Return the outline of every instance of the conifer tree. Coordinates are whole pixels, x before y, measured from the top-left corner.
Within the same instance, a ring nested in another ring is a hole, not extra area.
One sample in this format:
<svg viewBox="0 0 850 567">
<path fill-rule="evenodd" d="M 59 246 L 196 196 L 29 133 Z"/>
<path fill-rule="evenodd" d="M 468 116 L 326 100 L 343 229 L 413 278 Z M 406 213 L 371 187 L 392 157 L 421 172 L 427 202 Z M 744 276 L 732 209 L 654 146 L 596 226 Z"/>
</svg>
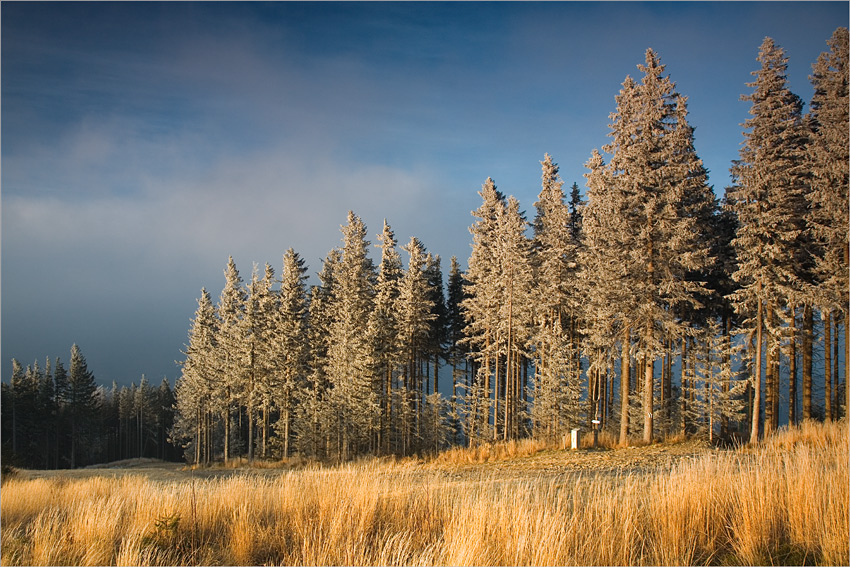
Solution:
<svg viewBox="0 0 850 567">
<path fill-rule="evenodd" d="M 71 353 L 68 386 L 68 407 L 71 432 L 70 465 L 74 469 L 81 460 L 85 460 L 84 454 L 88 446 L 92 422 L 99 407 L 96 392 L 97 388 L 93 374 L 88 369 L 86 361 L 78 346 L 74 344 L 71 349 Z"/>
<path fill-rule="evenodd" d="M 215 307 L 209 294 L 206 289 L 202 289 L 197 308 L 189 330 L 189 343 L 184 353 L 185 359 L 182 364 L 182 374 L 175 387 L 177 417 L 172 434 L 174 438 L 181 439 L 189 442 L 185 445 L 194 449 L 193 462 L 198 463 L 211 461 L 213 404 L 223 383 L 221 372 L 218 333 L 219 324 Z M 119 414 L 126 415 L 126 411 L 119 410 Z"/>
<path fill-rule="evenodd" d="M 686 277 L 709 264 L 708 247 L 702 235 L 707 231 L 690 205 L 696 193 L 707 194 L 705 170 L 692 150 L 685 101 L 678 93 L 655 52 L 648 48 L 645 64 L 637 66 L 644 76 L 639 84 L 627 77 L 617 101 L 617 111 L 612 116 L 612 141 L 604 148 L 612 156 L 605 175 L 594 174 L 600 179 L 593 181 L 601 187 L 608 186 L 610 205 L 600 201 L 600 207 L 589 206 L 584 219 L 587 226 L 589 213 L 600 214 L 608 207 L 612 207 L 620 225 L 621 234 L 606 239 L 616 264 L 603 269 L 614 273 L 620 287 L 619 311 L 624 314 L 623 329 L 633 328 L 637 341 L 635 352 L 638 356 L 642 370 L 642 396 L 643 440 L 648 443 L 653 438 L 655 362 L 665 354 L 665 345 L 670 338 L 687 335 L 689 327 L 675 316 L 681 309 L 701 307 L 696 295 L 704 292 L 703 284 Z M 599 242 L 598 229 L 610 221 L 596 220 L 596 237 Z M 593 158 L 592 171 L 601 166 Z"/>
<path fill-rule="evenodd" d="M 405 414 L 413 421 L 399 424 L 402 430 L 402 452 L 406 453 L 417 447 L 422 436 L 422 419 L 428 376 L 423 370 L 423 363 L 426 357 L 431 324 L 435 317 L 432 311 L 434 306 L 429 294 L 429 284 L 426 272 L 426 255 L 425 248 L 417 238 L 411 237 L 410 241 L 403 249 L 409 256 L 408 265 L 399 283 L 399 295 L 397 303 L 397 315 L 403 382 L 401 393 L 407 407 Z"/>
<path fill-rule="evenodd" d="M 758 58 L 762 68 L 752 73 L 757 79 L 747 85 L 755 90 L 741 98 L 752 103 L 739 159 L 731 167 L 734 185 L 730 199 L 740 223 L 733 245 L 738 255 L 738 267 L 732 278 L 742 287 L 733 295 L 736 312 L 746 316 L 744 332 L 755 333 L 753 376 L 754 402 L 750 440 L 757 443 L 760 418 L 763 337 L 766 331 L 770 339 L 767 351 L 768 361 L 765 432 L 773 429 L 778 403 L 778 374 L 772 361 L 777 358 L 782 331 L 780 324 L 783 306 L 795 306 L 805 294 L 798 267 L 803 259 L 804 216 L 806 183 L 804 165 L 806 139 L 801 116 L 802 102 L 786 86 L 787 59 L 782 49 L 766 37 L 761 46 Z"/>
<path fill-rule="evenodd" d="M 807 162 L 812 174 L 812 191 L 807 194 L 809 205 L 806 217 L 819 249 L 815 259 L 818 287 L 815 301 L 827 313 L 836 313 L 845 323 L 844 339 L 845 343 L 845 391 L 850 397 L 850 390 L 847 386 L 847 377 L 850 373 L 850 339 L 846 330 L 848 311 L 848 241 L 850 230 L 848 226 L 848 169 L 850 141 L 848 110 L 850 103 L 848 99 L 848 29 L 840 26 L 827 42 L 831 50 L 821 53 L 814 65 L 810 78 L 815 90 L 807 117 L 811 132 L 807 155 Z"/>
<path fill-rule="evenodd" d="M 309 376 L 307 385 L 296 411 L 297 417 L 293 425 L 296 436 L 297 449 L 304 454 L 323 456 L 327 454 L 333 420 L 331 409 L 327 402 L 330 383 L 327 370 L 331 340 L 331 328 L 336 315 L 335 291 L 342 254 L 341 250 L 335 248 L 329 252 L 318 274 L 319 284 L 311 287 L 308 314 Z"/>
<path fill-rule="evenodd" d="M 496 435 L 495 424 L 491 430 L 490 422 L 491 397 L 493 393 L 491 379 L 498 382 L 498 356 L 497 329 L 499 325 L 499 314 L 500 298 L 503 297 L 498 262 L 498 225 L 506 207 L 504 195 L 498 191 L 492 179 L 488 178 L 479 193 L 482 198 L 482 205 L 472 213 L 477 220 L 470 229 L 473 239 L 471 254 L 466 275 L 468 296 L 462 303 L 467 323 L 465 330 L 466 339 L 477 366 L 472 385 L 466 392 L 469 413 L 467 431 L 468 442 L 473 443 Z M 498 415 L 498 403 L 496 406 L 494 415 Z"/>
<path fill-rule="evenodd" d="M 369 445 L 377 422 L 378 410 L 377 398 L 372 388 L 372 370 L 374 361 L 368 339 L 368 319 L 373 307 L 375 271 L 371 260 L 367 254 L 369 243 L 366 239 L 366 227 L 360 218 L 350 211 L 347 224 L 341 228 L 343 235 L 342 255 L 335 281 L 333 300 L 335 316 L 331 325 L 326 372 L 332 387 L 329 400 L 335 419 L 334 431 L 337 457 L 344 459 L 369 449 Z"/>
<path fill-rule="evenodd" d="M 579 295 L 577 291 L 578 245 L 580 219 L 578 186 L 574 184 L 569 209 L 566 203 L 557 166 L 547 153 L 542 163 L 542 188 L 535 206 L 538 211 L 534 221 L 533 262 L 535 277 L 535 301 L 538 307 L 534 340 L 534 351 L 536 359 L 536 369 L 533 414 L 536 436 L 552 438 L 560 436 L 578 423 L 578 400 L 580 393 L 580 367 L 577 363 L 577 329 Z"/>
<path fill-rule="evenodd" d="M 308 346 L 306 272 L 304 261 L 294 249 L 289 248 L 284 255 L 278 306 L 275 316 L 273 330 L 269 339 L 272 347 L 271 365 L 275 378 L 272 383 L 273 397 L 275 404 L 280 411 L 280 418 L 276 426 L 277 433 L 282 440 L 283 457 L 288 459 L 292 424 L 292 419 L 295 415 L 298 398 L 305 387 L 308 371 Z"/>
<path fill-rule="evenodd" d="M 527 413 L 523 403 L 522 367 L 528 354 L 527 346 L 531 338 L 535 299 L 533 295 L 533 272 L 531 262 L 531 243 L 525 234 L 528 224 L 523 213 L 519 208 L 519 201 L 511 195 L 499 219 L 497 248 L 499 268 L 497 275 L 503 295 L 499 307 L 499 323 L 497 327 L 497 339 L 501 343 L 497 351 L 505 356 L 504 370 L 498 388 L 503 400 L 502 436 L 504 440 L 516 438 L 520 435 L 520 418 Z"/>
<path fill-rule="evenodd" d="M 394 377 L 396 368 L 402 363 L 401 358 L 400 329 L 398 302 L 400 281 L 402 276 L 402 263 L 396 248 L 397 243 L 392 229 L 385 219 L 382 232 L 378 237 L 381 254 L 381 258 L 376 286 L 375 304 L 369 319 L 369 341 L 372 346 L 376 366 L 373 371 L 374 381 L 373 387 L 380 401 L 380 419 L 377 444 L 380 451 L 385 454 L 390 452 L 394 427 L 393 400 Z"/>
<path fill-rule="evenodd" d="M 231 256 L 225 271 L 225 286 L 222 291 L 217 308 L 219 322 L 218 335 L 218 363 L 221 370 L 221 387 L 217 389 L 219 406 L 224 422 L 224 463 L 228 462 L 231 455 L 232 433 L 232 415 L 234 404 L 238 404 L 245 380 L 245 372 L 243 364 L 245 344 L 244 329 L 241 323 L 244 316 L 247 295 L 242 285 L 242 279 Z"/>
</svg>

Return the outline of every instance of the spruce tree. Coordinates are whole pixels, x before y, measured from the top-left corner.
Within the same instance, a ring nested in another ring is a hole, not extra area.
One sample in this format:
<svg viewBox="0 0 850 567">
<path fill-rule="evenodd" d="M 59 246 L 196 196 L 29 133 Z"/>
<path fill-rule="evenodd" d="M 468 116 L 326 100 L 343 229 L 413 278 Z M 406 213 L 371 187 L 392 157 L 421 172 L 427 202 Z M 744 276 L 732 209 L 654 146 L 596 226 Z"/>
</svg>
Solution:
<svg viewBox="0 0 850 567">
<path fill-rule="evenodd" d="M 71 349 L 71 353 L 68 384 L 68 408 L 71 433 L 70 462 L 71 468 L 75 468 L 79 462 L 85 460 L 85 451 L 88 447 L 92 421 L 95 417 L 98 409 L 98 399 L 96 395 L 97 388 L 93 374 L 88 370 L 87 363 L 78 346 L 74 344 Z"/>
<path fill-rule="evenodd" d="M 491 380 L 498 381 L 499 346 L 497 332 L 499 321 L 500 302 L 503 295 L 502 282 L 499 277 L 498 250 L 498 238 L 499 220 L 503 217 L 506 204 L 504 195 L 498 191 L 492 179 L 488 177 L 479 194 L 482 198 L 482 205 L 472 213 L 477 220 L 470 229 L 473 239 L 471 254 L 466 275 L 468 296 L 462 303 L 467 323 L 465 330 L 465 342 L 469 344 L 470 352 L 477 366 L 472 385 L 466 392 L 469 414 L 467 422 L 467 436 L 470 444 L 496 436 L 496 430 L 490 426 L 490 408 L 494 406 L 497 416 L 498 404 L 491 404 L 492 388 Z"/>
<path fill-rule="evenodd" d="M 335 316 L 331 325 L 326 373 L 332 387 L 329 400 L 335 422 L 333 426 L 337 457 L 346 459 L 369 449 L 372 435 L 377 424 L 378 408 L 377 398 L 372 388 L 372 377 L 373 359 L 368 338 L 368 319 L 373 307 L 375 271 L 367 252 L 369 243 L 366 239 L 366 227 L 360 218 L 350 211 L 347 224 L 341 227 L 343 238 L 342 256 L 336 276 L 333 296 Z"/>
<path fill-rule="evenodd" d="M 580 226 L 580 198 L 577 185 L 573 186 L 570 206 L 566 205 L 558 167 L 547 153 L 542 162 L 542 188 L 535 205 L 537 212 L 534 222 L 533 258 L 535 302 L 538 308 L 533 339 L 536 371 L 532 414 L 536 437 L 558 438 L 578 423 L 578 400 L 580 393 L 580 369 L 578 351 L 577 325 L 579 317 L 579 294 L 577 290 L 578 257 Z"/>
<path fill-rule="evenodd" d="M 377 444 L 380 452 L 386 454 L 391 451 L 392 437 L 396 417 L 393 412 L 393 402 L 394 378 L 396 369 L 401 363 L 401 344 L 398 302 L 400 281 L 402 276 L 402 263 L 396 248 L 397 243 L 393 232 L 385 218 L 382 232 L 378 237 L 381 255 L 376 287 L 375 304 L 369 318 L 369 341 L 372 346 L 376 365 L 373 371 L 374 389 L 378 397 L 380 405 L 380 419 Z"/>
<path fill-rule="evenodd" d="M 615 262 L 603 267 L 596 259 L 595 282 L 601 277 L 617 279 L 619 312 L 624 315 L 621 329 L 633 329 L 637 340 L 635 352 L 641 364 L 643 438 L 646 443 L 652 441 L 655 406 L 655 362 L 665 355 L 668 340 L 689 334 L 688 326 L 675 315 L 684 309 L 701 307 L 696 295 L 704 292 L 704 285 L 688 276 L 709 265 L 709 248 L 703 236 L 707 230 L 691 203 L 705 199 L 694 195 L 709 195 L 704 168 L 692 149 L 685 101 L 678 93 L 655 52 L 648 48 L 645 64 L 637 67 L 644 74 L 640 84 L 627 77 L 617 98 L 617 111 L 612 115 L 611 142 L 604 148 L 612 156 L 604 175 L 597 171 L 601 166 L 596 157 L 590 163 L 595 186 L 611 194 L 593 205 L 592 191 L 588 193 L 589 204 L 584 217 L 585 229 L 591 215 L 604 215 L 606 208 L 619 218 L 613 223 L 598 216 L 594 221 L 594 245 L 609 249 L 603 254 Z M 599 235 L 599 230 L 616 229 L 620 234 L 608 236 Z M 602 333 L 616 331 L 611 326 Z"/>
<path fill-rule="evenodd" d="M 271 361 L 272 367 L 271 371 L 275 377 L 272 383 L 272 396 L 276 406 L 280 412 L 280 418 L 276 425 L 277 434 L 282 440 L 282 447 L 284 459 L 289 457 L 292 420 L 296 413 L 298 399 L 305 387 L 308 371 L 308 347 L 306 269 L 303 259 L 290 247 L 284 255 L 278 305 L 270 338 L 272 352 Z"/>
<path fill-rule="evenodd" d="M 772 361 L 778 358 L 778 350 L 783 332 L 780 319 L 784 305 L 793 308 L 805 297 L 799 267 L 805 253 L 801 243 L 805 236 L 804 218 L 806 183 L 804 165 L 806 138 L 801 115 L 802 103 L 786 86 L 787 59 L 782 49 L 766 37 L 761 46 L 758 58 L 762 68 L 752 73 L 757 79 L 748 85 L 754 91 L 741 99 L 751 102 L 750 117 L 743 125 L 746 129 L 739 159 L 731 167 L 734 186 L 730 194 L 730 201 L 738 218 L 739 228 L 733 244 L 738 257 L 738 267 L 732 278 L 742 287 L 732 295 L 736 311 L 747 318 L 744 322 L 744 332 L 755 333 L 753 386 L 754 396 L 750 440 L 757 443 L 760 419 L 763 337 L 768 336 L 767 386 L 765 432 L 773 429 L 778 405 L 778 374 Z"/>
<path fill-rule="evenodd" d="M 222 386 L 216 390 L 218 394 L 218 403 L 224 422 L 224 463 L 228 462 L 231 456 L 231 446 L 233 442 L 232 415 L 235 404 L 238 411 L 238 405 L 245 383 L 244 354 L 245 350 L 244 329 L 241 323 L 244 316 L 247 295 L 242 285 L 242 280 L 231 255 L 225 270 L 225 286 L 222 291 L 217 308 L 219 322 L 218 337 L 218 362 L 221 372 Z"/>
<path fill-rule="evenodd" d="M 807 194 L 809 205 L 806 218 L 818 248 L 816 255 L 817 290 L 814 294 L 816 303 L 826 312 L 834 312 L 844 321 L 845 361 L 845 390 L 850 402 L 850 391 L 846 378 L 850 372 L 850 338 L 847 333 L 846 322 L 848 315 L 848 241 L 850 230 L 848 226 L 848 171 L 850 140 L 848 110 L 848 56 L 848 29 L 840 26 L 833 34 L 828 43 L 830 50 L 821 54 L 813 65 L 813 72 L 810 79 L 815 88 L 807 118 L 811 132 L 807 155 L 808 166 L 811 170 L 812 191 Z"/>
<path fill-rule="evenodd" d="M 431 331 L 431 323 L 435 318 L 433 311 L 434 305 L 429 295 L 429 286 L 426 271 L 426 249 L 417 238 L 411 237 L 410 241 L 403 249 L 409 256 L 408 265 L 399 283 L 399 295 L 397 303 L 397 314 L 403 382 L 401 394 L 406 406 L 405 415 L 409 417 L 409 421 L 400 423 L 402 438 L 402 453 L 420 448 L 422 419 L 427 386 L 428 376 L 423 370 L 423 364 L 426 360 L 429 335 Z"/>
</svg>

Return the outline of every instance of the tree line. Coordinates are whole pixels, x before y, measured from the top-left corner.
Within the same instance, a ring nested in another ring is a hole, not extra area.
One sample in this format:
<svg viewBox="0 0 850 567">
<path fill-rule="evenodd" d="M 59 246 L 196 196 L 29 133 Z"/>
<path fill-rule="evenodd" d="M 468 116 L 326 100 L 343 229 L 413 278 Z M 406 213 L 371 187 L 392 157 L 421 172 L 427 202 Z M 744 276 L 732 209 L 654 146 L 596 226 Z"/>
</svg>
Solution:
<svg viewBox="0 0 850 567">
<path fill-rule="evenodd" d="M 575 182 L 567 193 L 553 157 L 544 156 L 534 219 L 528 220 L 515 197 L 506 197 L 489 177 L 480 188 L 481 206 L 473 212 L 472 249 L 465 273 L 453 256 L 445 283 L 441 259 L 414 236 L 401 248 L 387 221 L 377 239 L 378 258 L 372 260 L 366 225 L 351 211 L 342 230 L 342 243 L 324 258 L 316 284 L 308 286 L 304 260 L 291 248 L 284 254 L 279 278 L 271 265 L 255 266 L 247 283 L 230 257 L 218 302 L 203 288 L 191 325 L 170 415 L 167 382 L 159 389 L 161 414 L 130 411 L 151 387 L 93 395 L 95 413 L 116 416 L 112 437 L 95 445 L 119 455 L 149 452 L 163 433 L 194 463 L 300 455 L 342 460 L 362 455 L 404 455 L 525 437 L 560 440 L 574 427 L 608 432 L 622 444 L 683 435 L 757 442 L 787 420 L 838 419 L 847 410 L 848 338 L 848 31 L 839 27 L 812 68 L 813 97 L 805 114 L 802 100 L 788 89 L 786 53 L 768 37 L 761 45 L 746 100 L 751 106 L 738 159 L 731 164 L 732 184 L 719 200 L 697 153 L 685 95 L 679 93 L 656 52 L 647 50 L 637 78 L 626 77 L 615 99 L 607 145 L 591 153 L 586 165 L 584 198 Z M 50 450 L 50 434 L 15 419 L 12 441 Z M 4 449 L 8 439 L 7 392 L 19 389 L 4 386 Z M 63 463 L 77 463 L 79 453 L 63 444 Z"/>
<path fill-rule="evenodd" d="M 841 381 L 839 336 L 844 336 L 844 377 L 847 363 L 847 109 L 847 29 L 838 28 L 812 69 L 815 93 L 808 113 L 787 86 L 785 52 L 768 37 L 762 44 L 748 100 L 752 104 L 739 159 L 732 164 L 733 184 L 719 202 L 695 149 L 686 96 L 680 95 L 654 50 L 647 50 L 640 79 L 625 78 L 610 119 L 610 142 L 587 161 L 586 202 L 574 183 L 568 199 L 553 158 L 545 156 L 535 218 L 529 223 L 515 198 L 503 196 L 491 178 L 484 183 L 471 230 L 473 246 L 465 274 L 453 257 L 445 294 L 439 260 L 415 237 L 403 248 L 408 264 L 402 264 L 394 234 L 386 222 L 379 236 L 379 265 L 370 260 L 366 227 L 352 211 L 342 229 L 342 246 L 327 254 L 316 285 L 306 288 L 304 263 L 291 248 L 284 256 L 280 281 L 268 264 L 244 286 L 231 257 L 226 270 L 226 285 L 216 306 L 204 289 L 192 324 L 183 375 L 177 387 L 177 433 L 197 463 L 235 456 L 303 454 L 344 459 L 363 454 L 408 454 L 456 443 L 477 443 L 528 436 L 558 438 L 578 426 L 609 429 L 625 444 L 636 438 L 648 442 L 665 435 L 739 436 L 754 442 L 779 426 L 780 398 L 786 399 L 789 422 L 818 417 L 835 420 L 845 409 L 846 381 Z M 439 369 L 450 370 L 451 396 L 439 394 Z M 814 386 L 816 354 L 823 356 L 823 389 Z"/>
<path fill-rule="evenodd" d="M 158 388 L 150 384 L 143 375 L 138 386 L 134 383 L 129 387 L 113 383 L 111 389 L 98 386 L 77 344 L 71 347 L 69 368 L 57 357 L 53 362 L 47 356 L 43 367 L 36 361 L 24 368 L 16 359 L 12 360 L 12 376 L 10 382 L 2 384 L 2 458 L 4 465 L 45 469 L 70 468 L 131 458 L 142 457 L 176 460 L 182 457 L 182 450 L 170 441 L 175 399 L 171 386 L 165 377 Z"/>
</svg>

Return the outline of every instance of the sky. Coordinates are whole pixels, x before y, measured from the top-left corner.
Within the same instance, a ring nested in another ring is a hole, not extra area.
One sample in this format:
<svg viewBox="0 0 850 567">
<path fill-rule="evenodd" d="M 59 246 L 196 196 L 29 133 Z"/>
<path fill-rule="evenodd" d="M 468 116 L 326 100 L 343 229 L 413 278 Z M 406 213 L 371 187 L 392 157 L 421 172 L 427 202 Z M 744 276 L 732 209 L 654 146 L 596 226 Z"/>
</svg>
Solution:
<svg viewBox="0 0 850 567">
<path fill-rule="evenodd" d="M 836 27 L 848 25 L 848 2 L 787 2 L 303 3 L 3 2 L 0 6 L 0 65 L 1 158 L 0 373 L 8 382 L 13 357 L 25 364 L 60 357 L 67 367 L 72 343 L 78 344 L 99 384 L 178 379 L 191 319 L 204 286 L 216 301 L 224 284 L 223 271 L 231 254 L 245 281 L 268 261 L 280 274 L 283 253 L 292 246 L 306 261 L 313 279 L 328 251 L 341 244 L 340 227 L 351 209 L 366 222 L 373 245 L 386 217 L 401 246 L 416 236 L 447 265 L 454 254 L 464 268 L 470 252 L 471 211 L 480 205 L 480 186 L 491 176 L 504 194 L 516 196 L 531 220 L 540 186 L 541 161 L 548 152 L 559 166 L 565 184 L 584 186 L 585 161 L 607 142 L 615 98 L 627 74 L 639 79 L 646 48 L 656 49 L 679 93 L 687 96 L 696 147 L 719 197 L 730 182 L 728 167 L 737 157 L 750 104 L 743 101 L 762 39 L 768 35 L 787 51 L 789 88 L 807 102 L 811 99 L 810 68 Z"/>
</svg>

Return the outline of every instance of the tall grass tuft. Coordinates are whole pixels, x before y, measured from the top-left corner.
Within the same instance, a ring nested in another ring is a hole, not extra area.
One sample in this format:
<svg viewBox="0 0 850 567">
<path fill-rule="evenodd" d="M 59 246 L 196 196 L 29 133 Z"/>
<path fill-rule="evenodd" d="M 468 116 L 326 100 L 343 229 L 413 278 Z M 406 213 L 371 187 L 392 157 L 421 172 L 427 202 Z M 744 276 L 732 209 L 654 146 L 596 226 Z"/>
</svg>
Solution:
<svg viewBox="0 0 850 567">
<path fill-rule="evenodd" d="M 848 564 L 848 505 L 850 488 L 847 422 L 823 425 L 811 423 L 780 433 L 756 448 L 716 452 L 645 474 L 572 474 L 542 479 L 495 476 L 490 468 L 459 474 L 450 466 L 462 459 L 482 460 L 515 458 L 541 449 L 521 442 L 493 453 L 458 453 L 426 467 L 413 461 L 368 461 L 326 469 L 283 470 L 278 476 L 250 474 L 182 483 L 148 480 L 142 477 L 69 479 L 27 479 L 23 473 L 4 481 L 2 496 L 2 564 L 142 565 L 207 564 L 506 565 Z"/>
</svg>

